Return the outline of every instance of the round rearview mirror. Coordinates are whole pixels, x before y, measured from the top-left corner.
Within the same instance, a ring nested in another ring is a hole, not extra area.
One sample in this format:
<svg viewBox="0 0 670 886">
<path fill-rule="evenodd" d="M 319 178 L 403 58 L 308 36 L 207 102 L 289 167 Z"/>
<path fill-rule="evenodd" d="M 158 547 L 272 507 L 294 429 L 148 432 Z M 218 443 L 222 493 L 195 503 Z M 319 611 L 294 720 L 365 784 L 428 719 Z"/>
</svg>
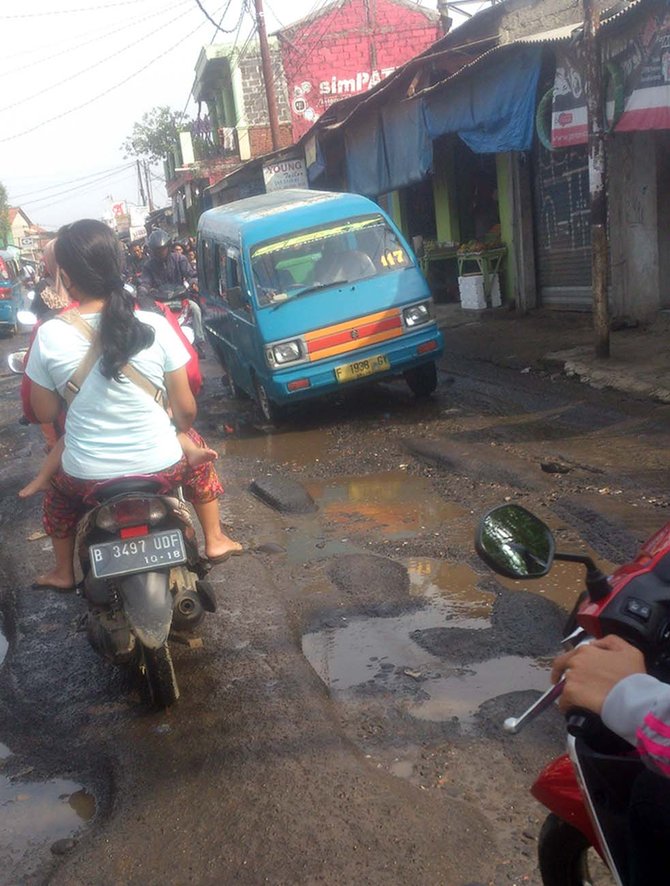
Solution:
<svg viewBox="0 0 670 886">
<path fill-rule="evenodd" d="M 32 331 L 37 321 L 37 319 L 34 313 L 28 310 L 18 310 L 16 316 L 18 331 L 23 333 Z"/>
<path fill-rule="evenodd" d="M 555 551 L 555 543 L 551 531 L 541 520 L 520 505 L 504 505 L 495 508 L 485 515 L 478 528 L 475 541 L 475 547 L 480 557 L 496 572 L 506 577 L 531 579 L 545 576 L 551 567 Z"/>
<path fill-rule="evenodd" d="M 7 360 L 10 371 L 15 374 L 23 374 L 24 368 L 25 358 L 27 354 L 27 348 L 19 351 L 8 354 Z"/>
</svg>

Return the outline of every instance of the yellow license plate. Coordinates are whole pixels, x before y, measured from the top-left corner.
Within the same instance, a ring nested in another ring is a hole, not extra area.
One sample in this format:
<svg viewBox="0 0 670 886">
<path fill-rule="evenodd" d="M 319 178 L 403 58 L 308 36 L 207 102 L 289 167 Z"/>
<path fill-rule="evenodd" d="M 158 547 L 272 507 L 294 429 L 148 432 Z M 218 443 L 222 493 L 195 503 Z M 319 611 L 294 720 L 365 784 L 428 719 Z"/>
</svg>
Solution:
<svg viewBox="0 0 670 886">
<path fill-rule="evenodd" d="M 343 383 L 351 381 L 390 369 L 390 364 L 388 358 L 384 355 L 377 355 L 372 357 L 339 366 L 335 368 L 336 377 L 339 383 Z"/>
</svg>

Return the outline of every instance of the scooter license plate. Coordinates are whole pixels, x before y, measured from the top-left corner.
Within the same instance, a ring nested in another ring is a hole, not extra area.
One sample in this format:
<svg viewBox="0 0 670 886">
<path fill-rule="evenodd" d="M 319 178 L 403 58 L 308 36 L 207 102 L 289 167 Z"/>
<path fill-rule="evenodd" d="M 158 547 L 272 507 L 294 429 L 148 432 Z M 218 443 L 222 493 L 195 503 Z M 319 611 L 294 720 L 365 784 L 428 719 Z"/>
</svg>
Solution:
<svg viewBox="0 0 670 886">
<path fill-rule="evenodd" d="M 92 545 L 88 548 L 92 571 L 95 578 L 105 578 L 134 573 L 183 563 L 187 560 L 182 532 L 178 528 L 136 538 Z"/>
<path fill-rule="evenodd" d="M 348 382 L 390 369 L 390 364 L 388 358 L 384 355 L 380 354 L 372 357 L 335 367 L 335 373 L 338 383 L 344 383 Z"/>
</svg>

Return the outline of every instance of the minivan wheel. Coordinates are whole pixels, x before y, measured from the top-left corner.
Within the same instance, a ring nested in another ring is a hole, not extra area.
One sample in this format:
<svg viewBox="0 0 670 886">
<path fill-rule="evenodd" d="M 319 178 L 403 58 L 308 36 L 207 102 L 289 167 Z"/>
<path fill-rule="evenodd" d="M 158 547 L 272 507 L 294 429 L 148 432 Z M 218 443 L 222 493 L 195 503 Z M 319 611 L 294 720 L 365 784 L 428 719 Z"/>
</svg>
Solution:
<svg viewBox="0 0 670 886">
<path fill-rule="evenodd" d="M 404 378 L 415 397 L 419 399 L 428 397 L 436 390 L 437 384 L 437 373 L 435 363 L 432 361 L 405 371 Z"/>
<path fill-rule="evenodd" d="M 282 411 L 280 407 L 270 399 L 268 394 L 264 386 L 258 379 L 254 379 L 254 384 L 256 396 L 256 401 L 263 418 L 269 423 L 273 424 L 279 421 L 282 416 Z"/>
</svg>

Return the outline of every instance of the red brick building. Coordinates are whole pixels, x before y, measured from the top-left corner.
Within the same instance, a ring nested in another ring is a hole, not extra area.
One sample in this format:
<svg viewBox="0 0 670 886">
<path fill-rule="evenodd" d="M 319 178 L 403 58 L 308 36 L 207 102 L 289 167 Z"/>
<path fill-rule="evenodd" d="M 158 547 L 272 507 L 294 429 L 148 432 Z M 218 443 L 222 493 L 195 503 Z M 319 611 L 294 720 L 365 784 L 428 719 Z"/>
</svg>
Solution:
<svg viewBox="0 0 670 886">
<path fill-rule="evenodd" d="M 438 13 L 408 0 L 337 0 L 324 9 L 276 32 L 280 45 L 291 115 L 293 140 L 297 141 L 334 101 L 368 90 L 407 60 L 423 50 L 441 36 Z"/>
</svg>

